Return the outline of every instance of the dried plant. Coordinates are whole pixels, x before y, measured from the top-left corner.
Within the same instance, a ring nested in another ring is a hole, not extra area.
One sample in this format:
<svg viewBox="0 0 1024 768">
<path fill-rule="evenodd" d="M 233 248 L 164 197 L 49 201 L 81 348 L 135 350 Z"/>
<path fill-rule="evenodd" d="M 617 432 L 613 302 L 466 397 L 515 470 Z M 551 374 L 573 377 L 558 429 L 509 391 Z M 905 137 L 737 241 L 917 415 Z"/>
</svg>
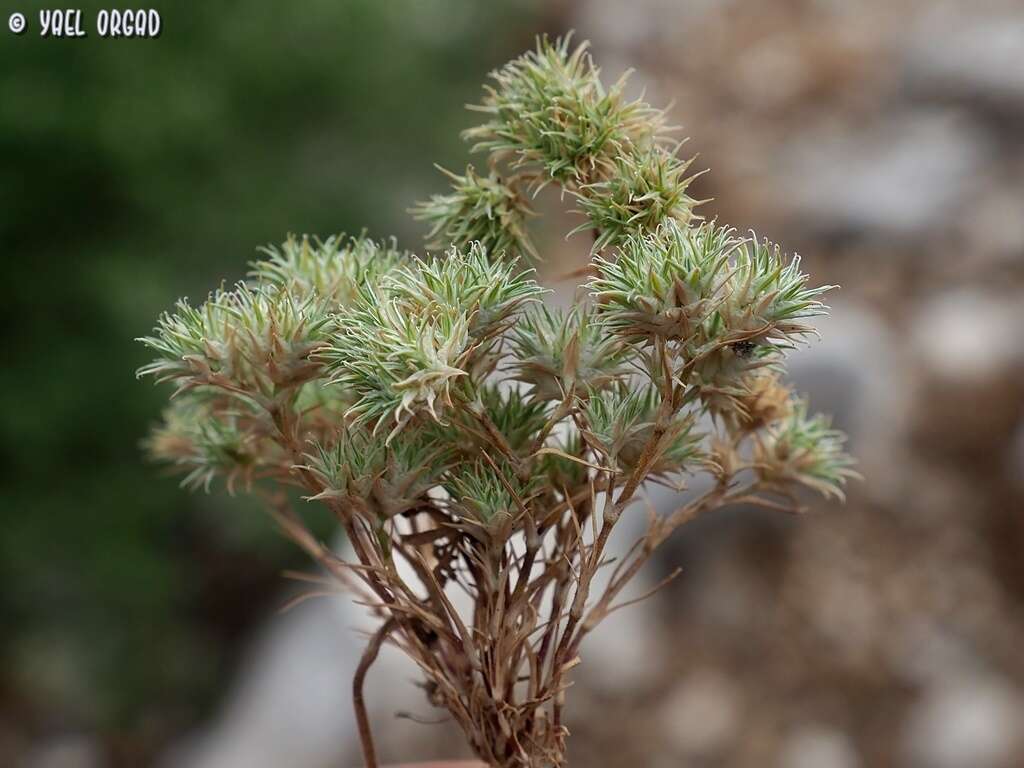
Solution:
<svg viewBox="0 0 1024 768">
<path fill-rule="evenodd" d="M 189 487 L 208 487 L 216 477 L 250 492 L 292 485 L 331 510 L 347 533 L 357 561 L 344 562 L 313 537 L 279 491 L 268 496 L 281 527 L 332 575 L 359 593 L 381 616 L 353 684 L 367 766 L 377 765 L 362 693 L 366 672 L 384 641 L 398 646 L 420 666 L 429 701 L 452 714 L 481 760 L 500 768 L 565 765 L 565 693 L 584 638 L 618 606 L 623 589 L 673 530 L 700 515 L 739 502 L 798 512 L 798 485 L 838 498 L 852 462 L 841 450 L 843 438 L 790 393 L 780 378 L 784 351 L 813 332 L 822 292 L 777 247 L 694 216 L 686 160 L 678 158 L 657 109 L 623 97 L 623 82 L 605 90 L 584 44 L 572 50 L 567 39 L 547 42 L 498 71 L 481 107 L 488 121 L 465 134 L 489 159 L 489 172 L 452 175 L 453 192 L 432 198 L 414 211 L 432 223 L 431 243 L 451 245 L 443 255 L 421 258 L 371 239 L 291 239 L 253 264 L 249 281 L 214 293 L 197 309 L 182 300 L 143 341 L 158 357 L 138 373 L 177 385 L 163 424 L 148 442 L 151 454 L 180 468 Z M 526 230 L 531 194 L 550 182 L 575 198 L 594 233 L 592 275 L 578 304 L 566 313 L 548 310 L 530 270 L 517 265 L 535 253 Z M 645 483 L 676 484 L 697 472 L 711 475 L 712 487 L 667 515 L 652 515 L 644 537 L 612 566 L 605 548 L 623 512 L 642 499 Z M 603 589 L 591 589 L 598 569 L 613 569 Z M 460 589 L 472 608 L 460 611 L 452 597 Z"/>
</svg>

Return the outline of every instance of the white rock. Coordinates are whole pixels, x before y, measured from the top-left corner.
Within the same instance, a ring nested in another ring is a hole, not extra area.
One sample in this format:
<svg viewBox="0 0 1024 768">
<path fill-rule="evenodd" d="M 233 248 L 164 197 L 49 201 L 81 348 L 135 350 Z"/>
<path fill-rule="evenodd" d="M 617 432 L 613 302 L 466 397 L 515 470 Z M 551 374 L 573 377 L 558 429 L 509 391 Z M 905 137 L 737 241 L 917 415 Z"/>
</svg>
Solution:
<svg viewBox="0 0 1024 768">
<path fill-rule="evenodd" d="M 301 768 L 334 763 L 356 751 L 356 732 L 351 708 L 350 683 L 359 655 L 356 636 L 346 625 L 344 613 L 334 607 L 342 598 L 310 601 L 272 619 L 239 672 L 238 679 L 214 722 L 170 753 L 164 764 L 169 768 L 270 768 L 284 764 Z"/>
<path fill-rule="evenodd" d="M 806 131 L 778 163 L 785 180 L 780 186 L 792 200 L 793 210 L 809 227 L 846 232 L 866 231 L 901 236 L 920 234 L 949 220 L 962 204 L 964 189 L 980 171 L 988 151 L 985 135 L 963 114 L 946 111 L 915 111 L 896 115 L 867 128 L 838 129 L 832 126 Z"/>
<path fill-rule="evenodd" d="M 672 693 L 660 710 L 661 728 L 675 751 L 690 756 L 709 756 L 727 749 L 738 736 L 742 703 L 741 693 L 736 684 L 725 675 L 717 670 L 708 667 L 695 669 Z"/>
<path fill-rule="evenodd" d="M 902 460 L 899 455 L 908 424 L 907 416 L 910 411 L 911 375 L 907 357 L 885 320 L 867 306 L 843 299 L 841 290 L 838 296 L 829 302 L 832 308 L 829 316 L 815 321 L 822 336 L 792 352 L 787 361 L 787 377 L 797 392 L 808 397 L 812 411 L 831 414 L 835 426 L 848 434 L 850 441 L 848 448 L 858 459 L 858 470 L 871 480 L 859 489 L 879 497 L 898 490 L 898 482 L 889 469 Z"/>
<path fill-rule="evenodd" d="M 820 724 L 808 724 L 798 728 L 789 736 L 783 746 L 779 762 L 780 768 L 859 768 L 861 761 L 849 738 L 838 729 Z"/>
<path fill-rule="evenodd" d="M 942 3 L 932 13 L 925 15 L 910 35 L 905 66 L 910 87 L 932 93 L 941 93 L 970 99 L 977 98 L 1018 108 L 1024 108 L 1024 16 L 1018 4 L 1016 12 L 988 7 L 982 2 L 968 14 L 961 3 Z"/>
<path fill-rule="evenodd" d="M 1001 682 L 976 676 L 958 676 L 933 687 L 914 711 L 904 733 L 904 751 L 910 768 L 1012 768 L 1024 729 L 1024 707 L 1018 693 Z"/>
<path fill-rule="evenodd" d="M 913 348 L 930 375 L 951 384 L 971 384 L 985 381 L 1011 370 L 1024 361 L 1024 341 L 1021 337 L 1021 330 L 1024 326 L 1024 304 L 1018 299 L 1001 299 L 988 292 L 965 288 L 951 290 L 933 298 L 921 306 L 912 325 L 914 331 Z"/>
<path fill-rule="evenodd" d="M 25 768 L 99 768 L 104 764 L 99 747 L 93 740 L 84 736 L 65 736 L 31 749 L 20 764 Z"/>
</svg>

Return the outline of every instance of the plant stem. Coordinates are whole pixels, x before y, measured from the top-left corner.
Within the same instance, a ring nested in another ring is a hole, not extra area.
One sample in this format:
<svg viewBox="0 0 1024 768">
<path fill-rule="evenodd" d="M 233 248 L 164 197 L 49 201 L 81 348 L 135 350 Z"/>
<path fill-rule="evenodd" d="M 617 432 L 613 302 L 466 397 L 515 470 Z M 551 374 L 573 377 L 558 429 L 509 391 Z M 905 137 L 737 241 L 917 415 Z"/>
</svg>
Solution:
<svg viewBox="0 0 1024 768">
<path fill-rule="evenodd" d="M 396 619 L 391 616 L 372 636 L 362 656 L 353 678 L 353 705 L 357 721 L 359 736 L 364 758 L 365 768 L 378 768 L 378 764 L 364 696 L 364 689 L 365 679 L 370 667 L 376 659 L 385 640 L 397 624 Z"/>
</svg>

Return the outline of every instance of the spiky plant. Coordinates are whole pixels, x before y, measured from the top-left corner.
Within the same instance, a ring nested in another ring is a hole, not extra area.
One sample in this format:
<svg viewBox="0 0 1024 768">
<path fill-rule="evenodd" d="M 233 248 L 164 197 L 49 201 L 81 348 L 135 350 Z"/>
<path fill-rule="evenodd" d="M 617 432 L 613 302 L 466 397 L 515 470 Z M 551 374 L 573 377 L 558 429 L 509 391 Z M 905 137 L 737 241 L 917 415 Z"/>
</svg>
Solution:
<svg viewBox="0 0 1024 768">
<path fill-rule="evenodd" d="M 740 502 L 797 511 L 799 485 L 835 498 L 852 471 L 839 435 L 782 384 L 784 352 L 813 332 L 822 293 L 778 247 L 694 216 L 687 167 L 666 135 L 661 112 L 602 84 L 585 46 L 541 39 L 535 49 L 497 71 L 480 108 L 487 121 L 465 134 L 488 158 L 488 173 L 449 174 L 454 188 L 414 209 L 433 224 L 428 240 L 443 253 L 422 258 L 368 238 L 290 239 L 253 264 L 248 282 L 214 292 L 197 308 L 182 300 L 143 342 L 157 357 L 138 372 L 177 386 L 170 409 L 148 443 L 151 454 L 180 468 L 187 486 L 208 488 L 219 477 L 233 490 L 273 484 L 299 487 L 311 502 L 327 505 L 346 532 L 357 562 L 345 563 L 319 543 L 277 494 L 273 511 L 284 530 L 335 576 L 360 590 L 381 618 L 353 684 L 367 766 L 377 765 L 361 690 L 367 669 L 387 641 L 416 659 L 432 703 L 448 709 L 481 759 L 498 768 L 564 766 L 566 689 L 583 640 L 615 606 L 624 587 L 675 528 L 707 512 Z M 551 182 L 576 199 L 593 236 L 592 276 L 578 305 L 565 312 L 549 310 L 525 260 L 535 253 L 526 228 L 531 193 Z M 711 475 L 711 488 L 652 522 L 643 539 L 618 562 L 603 589 L 591 589 L 614 526 L 649 483 L 670 483 L 695 472 Z M 456 589 L 470 595 L 472 609 L 460 612 L 449 595 Z"/>
</svg>

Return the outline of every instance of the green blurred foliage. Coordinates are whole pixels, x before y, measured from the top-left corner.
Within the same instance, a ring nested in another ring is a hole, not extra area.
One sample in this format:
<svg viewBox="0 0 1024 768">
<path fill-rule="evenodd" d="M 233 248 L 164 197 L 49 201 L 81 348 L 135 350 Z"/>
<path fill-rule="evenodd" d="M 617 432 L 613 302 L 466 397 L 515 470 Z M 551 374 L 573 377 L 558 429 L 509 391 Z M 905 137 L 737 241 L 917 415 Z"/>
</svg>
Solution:
<svg viewBox="0 0 1024 768">
<path fill-rule="evenodd" d="M 5 3 L 0 19 L 17 9 L 29 16 L 26 34 L 0 36 L 0 241 L 4 249 L 3 362 L 0 371 L 0 620 L 0 699 L 13 700 L 32 724 L 67 723 L 114 732 L 193 719 L 225 683 L 240 631 L 272 605 L 281 567 L 304 564 L 290 546 L 277 540 L 267 519 L 239 500 L 188 495 L 141 460 L 138 444 L 166 395 L 132 376 L 147 354 L 132 338 L 149 332 L 157 313 L 183 294 L 199 300 L 217 281 L 241 278 L 257 245 L 280 241 L 287 232 L 398 234 L 401 244 L 418 247 L 423 228 L 410 223 L 406 208 L 444 185 L 431 162 L 458 168 L 465 158 L 457 133 L 471 121 L 460 107 L 479 98 L 482 75 L 531 43 L 542 22 L 530 4 L 444 0 L 318 0 L 301 3 L 160 3 L 164 30 L 157 40 L 39 39 L 35 10 Z M 98 2 L 83 7 L 85 28 L 92 29 Z M 250 595 L 264 592 L 268 603 L 253 606 Z"/>
</svg>

